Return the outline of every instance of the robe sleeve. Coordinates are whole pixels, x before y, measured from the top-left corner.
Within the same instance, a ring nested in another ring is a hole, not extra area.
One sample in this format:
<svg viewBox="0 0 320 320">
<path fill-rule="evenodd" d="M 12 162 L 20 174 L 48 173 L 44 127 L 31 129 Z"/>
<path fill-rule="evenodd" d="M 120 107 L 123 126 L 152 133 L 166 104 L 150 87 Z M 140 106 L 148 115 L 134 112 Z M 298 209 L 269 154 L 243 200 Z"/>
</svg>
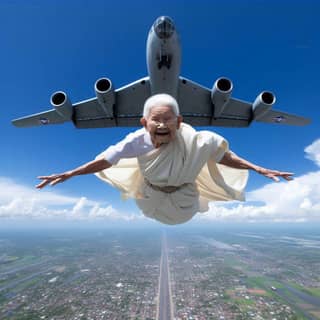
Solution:
<svg viewBox="0 0 320 320">
<path fill-rule="evenodd" d="M 129 134 L 122 140 L 116 144 L 109 147 L 104 151 L 104 159 L 113 165 L 117 164 L 120 159 L 127 158 L 134 158 L 138 156 L 142 153 L 148 151 L 149 147 L 144 145 L 143 141 L 143 137 L 144 131 L 141 129 Z"/>
<path fill-rule="evenodd" d="M 229 151 L 229 144 L 227 140 L 218 134 L 210 132 L 212 136 L 211 145 L 212 143 L 212 150 L 211 157 L 209 157 L 217 163 L 219 163 L 223 157 L 226 152 Z"/>
</svg>

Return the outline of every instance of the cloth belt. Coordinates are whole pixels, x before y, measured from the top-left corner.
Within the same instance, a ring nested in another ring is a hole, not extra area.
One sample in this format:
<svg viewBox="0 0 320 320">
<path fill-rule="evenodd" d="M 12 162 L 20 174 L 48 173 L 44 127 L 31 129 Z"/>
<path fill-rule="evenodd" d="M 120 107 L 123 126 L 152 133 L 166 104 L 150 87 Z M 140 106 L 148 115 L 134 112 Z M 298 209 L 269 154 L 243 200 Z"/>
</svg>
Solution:
<svg viewBox="0 0 320 320">
<path fill-rule="evenodd" d="M 171 193 L 173 193 L 182 188 L 190 184 L 191 183 L 185 183 L 179 186 L 163 186 L 163 187 L 152 184 L 146 179 L 144 179 L 145 183 L 154 190 L 157 191 L 159 191 L 170 194 Z"/>
</svg>

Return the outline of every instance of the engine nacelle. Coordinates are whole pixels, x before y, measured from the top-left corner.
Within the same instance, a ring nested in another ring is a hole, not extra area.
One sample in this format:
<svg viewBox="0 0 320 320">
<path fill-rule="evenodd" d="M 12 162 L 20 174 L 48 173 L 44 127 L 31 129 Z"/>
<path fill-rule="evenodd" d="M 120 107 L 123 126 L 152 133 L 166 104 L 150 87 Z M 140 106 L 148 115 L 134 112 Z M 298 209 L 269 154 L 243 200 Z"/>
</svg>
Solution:
<svg viewBox="0 0 320 320">
<path fill-rule="evenodd" d="M 114 110 L 115 98 L 114 89 L 111 81 L 107 78 L 101 78 L 96 81 L 95 86 L 95 90 L 97 99 L 101 107 L 106 115 L 112 118 L 114 117 Z"/>
<path fill-rule="evenodd" d="M 260 93 L 255 100 L 252 106 L 253 115 L 253 119 L 257 120 L 271 109 L 274 104 L 276 100 L 276 99 L 273 93 L 267 91 L 263 91 L 265 92 Z"/>
<path fill-rule="evenodd" d="M 50 99 L 50 102 L 60 116 L 64 118 L 67 122 L 68 121 L 72 119 L 73 111 L 72 103 L 71 103 L 66 94 L 62 91 L 58 91 L 54 93 L 53 93 Z"/>
<path fill-rule="evenodd" d="M 215 82 L 212 89 L 211 96 L 211 100 L 214 106 L 214 118 L 218 118 L 222 113 L 230 98 L 232 92 L 233 86 L 232 82 L 229 79 L 225 78 L 220 78 L 215 81 Z"/>
</svg>

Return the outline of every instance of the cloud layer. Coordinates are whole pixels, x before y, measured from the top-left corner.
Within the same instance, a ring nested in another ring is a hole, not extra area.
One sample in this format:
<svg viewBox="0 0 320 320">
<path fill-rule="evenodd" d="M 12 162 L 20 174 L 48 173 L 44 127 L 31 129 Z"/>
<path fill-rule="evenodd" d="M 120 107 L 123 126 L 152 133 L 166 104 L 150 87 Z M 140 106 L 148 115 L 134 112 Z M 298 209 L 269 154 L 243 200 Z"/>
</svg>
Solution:
<svg viewBox="0 0 320 320">
<path fill-rule="evenodd" d="M 118 211 L 110 205 L 105 205 L 96 201 L 90 200 L 84 197 L 72 197 L 61 195 L 55 192 L 46 191 L 42 190 L 41 192 L 32 188 L 20 185 L 11 179 L 0 177 L 0 218 L 14 219 L 21 218 L 48 220 L 89 220 L 106 219 L 114 221 L 125 221 L 140 220 L 142 216 L 135 214 L 131 214 L 123 213 Z"/>
<path fill-rule="evenodd" d="M 194 219 L 198 221 L 208 221 L 273 222 L 295 222 L 320 221 L 320 168 L 319 170 L 302 175 L 289 182 L 269 183 L 247 194 L 247 202 L 221 203 L 213 201 L 210 205 L 210 210 L 206 213 L 197 215 Z M 61 220 L 96 220 L 101 219 L 109 221 L 128 222 L 146 220 L 142 214 L 120 212 L 110 205 L 103 204 L 83 197 L 73 197 L 62 195 L 56 192 L 42 190 L 41 192 L 32 188 L 21 185 L 11 179 L 0 177 L 0 218 L 13 219 L 22 218 L 48 220 L 56 219 Z M 305 148 L 306 157 L 320 167 L 320 138 Z"/>
</svg>

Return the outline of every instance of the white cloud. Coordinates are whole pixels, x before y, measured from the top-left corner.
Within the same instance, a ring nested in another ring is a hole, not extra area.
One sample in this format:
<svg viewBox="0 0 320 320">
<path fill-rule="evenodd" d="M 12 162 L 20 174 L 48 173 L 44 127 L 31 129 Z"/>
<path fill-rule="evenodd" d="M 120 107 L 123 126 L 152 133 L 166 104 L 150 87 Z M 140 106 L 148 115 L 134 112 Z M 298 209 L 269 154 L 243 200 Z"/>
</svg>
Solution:
<svg viewBox="0 0 320 320">
<path fill-rule="evenodd" d="M 210 209 L 207 213 L 198 215 L 198 220 L 210 220 L 215 221 L 219 220 L 228 221 L 262 221 L 279 222 L 283 221 L 292 222 L 315 221 L 320 221 L 320 170 L 302 175 L 289 182 L 269 183 L 262 187 L 247 194 L 247 202 L 243 203 L 234 203 L 230 204 L 214 202 L 210 204 Z M 306 157 L 320 166 L 320 138 L 305 148 Z"/>
<path fill-rule="evenodd" d="M 319 166 L 320 166 L 320 139 L 318 139 L 315 141 L 310 145 L 306 147 L 304 151 L 306 152 L 306 158 L 307 158 L 313 161 Z"/>
<path fill-rule="evenodd" d="M 74 197 L 62 195 L 53 191 L 37 190 L 33 188 L 21 185 L 8 178 L 0 177 L 0 218 L 14 219 L 18 218 L 37 219 L 82 220 L 91 220 L 100 219 L 116 221 L 130 221 L 143 219 L 143 215 L 121 213 L 110 205 L 106 205 L 83 197 Z"/>
<path fill-rule="evenodd" d="M 69 205 L 74 203 L 78 198 L 67 196 L 61 195 L 57 193 L 43 190 L 40 193 L 37 189 L 21 185 L 11 179 L 4 177 L 0 177 L 0 204 L 1 204 L 7 201 L 11 201 L 13 198 L 18 197 L 21 199 L 28 200 L 32 199 L 32 201 L 43 204 L 50 205 Z"/>
<path fill-rule="evenodd" d="M 91 208 L 89 215 L 89 219 L 99 219 L 106 218 L 110 220 L 119 220 L 121 219 L 126 221 L 141 220 L 147 219 L 141 214 L 140 215 L 132 214 L 127 214 L 121 213 L 116 210 L 111 206 L 103 207 L 97 205 Z"/>
</svg>

